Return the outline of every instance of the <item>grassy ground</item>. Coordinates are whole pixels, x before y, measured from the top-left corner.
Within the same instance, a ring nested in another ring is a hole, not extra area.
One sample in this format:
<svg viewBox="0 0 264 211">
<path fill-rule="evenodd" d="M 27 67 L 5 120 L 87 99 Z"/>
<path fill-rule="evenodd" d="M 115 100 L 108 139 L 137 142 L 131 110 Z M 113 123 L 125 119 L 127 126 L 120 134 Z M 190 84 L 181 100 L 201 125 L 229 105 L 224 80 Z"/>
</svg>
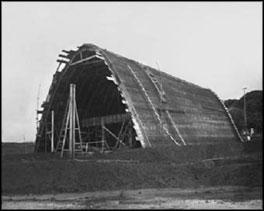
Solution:
<svg viewBox="0 0 264 211">
<path fill-rule="evenodd" d="M 13 156 L 19 154 L 24 154 L 33 153 L 34 149 L 34 143 L 32 142 L 26 142 L 22 143 L 2 143 L 2 156 L 8 155 L 12 155 Z"/>
<path fill-rule="evenodd" d="M 225 185 L 254 187 L 258 186 L 262 186 L 262 148 L 260 148 L 261 142 L 248 143 L 243 146 L 221 144 L 217 145 L 197 146 L 190 146 L 179 148 L 138 149 L 130 150 L 122 150 L 106 154 L 97 154 L 81 159 L 74 160 L 60 159 L 56 154 L 32 153 L 24 153 L 20 151 L 16 153 L 9 149 L 9 153 L 2 153 L 2 194 L 36 194 L 49 193 L 80 192 L 102 190 L 135 189 L 142 188 L 176 188 L 220 186 Z M 8 147 L 2 144 L 2 152 Z"/>
</svg>

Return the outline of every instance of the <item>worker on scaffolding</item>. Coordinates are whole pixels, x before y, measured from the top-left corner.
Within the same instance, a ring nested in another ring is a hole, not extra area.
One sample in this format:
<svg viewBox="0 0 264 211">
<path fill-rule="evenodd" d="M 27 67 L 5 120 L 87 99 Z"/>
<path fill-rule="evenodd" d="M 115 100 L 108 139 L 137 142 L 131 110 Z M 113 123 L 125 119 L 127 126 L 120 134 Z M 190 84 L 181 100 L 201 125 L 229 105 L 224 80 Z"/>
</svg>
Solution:
<svg viewBox="0 0 264 211">
<path fill-rule="evenodd" d="M 251 141 L 252 139 L 252 137 L 254 133 L 254 128 L 250 128 L 250 130 L 245 129 L 245 130 L 242 131 L 242 135 L 243 135 L 246 141 Z"/>
</svg>

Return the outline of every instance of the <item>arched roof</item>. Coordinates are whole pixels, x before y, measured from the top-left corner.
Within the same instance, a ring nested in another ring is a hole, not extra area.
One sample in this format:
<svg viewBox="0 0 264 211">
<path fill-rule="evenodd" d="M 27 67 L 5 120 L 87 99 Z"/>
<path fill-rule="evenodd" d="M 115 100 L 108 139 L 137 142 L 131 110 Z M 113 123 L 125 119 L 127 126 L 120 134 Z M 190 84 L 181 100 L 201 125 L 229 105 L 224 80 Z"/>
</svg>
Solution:
<svg viewBox="0 0 264 211">
<path fill-rule="evenodd" d="M 76 75 L 70 77 L 78 77 L 76 72 L 72 71 L 80 66 L 88 67 L 98 62 L 102 64 L 98 70 L 107 71 L 106 77 L 115 85 L 121 97 L 122 102 L 126 105 L 126 111 L 130 113 L 132 117 L 137 136 L 143 147 L 157 146 L 167 144 L 171 144 L 180 146 L 185 145 L 210 143 L 226 141 L 242 140 L 230 115 L 222 102 L 213 91 L 175 77 L 153 68 L 135 61 L 116 54 L 92 44 L 84 44 L 75 51 L 63 51 L 69 54 L 63 57 L 70 59 L 59 75 Z M 88 78 L 80 76 L 79 79 L 83 85 L 87 83 Z M 85 85 L 81 89 L 89 89 Z M 50 95 L 56 96 L 54 91 Z"/>
</svg>

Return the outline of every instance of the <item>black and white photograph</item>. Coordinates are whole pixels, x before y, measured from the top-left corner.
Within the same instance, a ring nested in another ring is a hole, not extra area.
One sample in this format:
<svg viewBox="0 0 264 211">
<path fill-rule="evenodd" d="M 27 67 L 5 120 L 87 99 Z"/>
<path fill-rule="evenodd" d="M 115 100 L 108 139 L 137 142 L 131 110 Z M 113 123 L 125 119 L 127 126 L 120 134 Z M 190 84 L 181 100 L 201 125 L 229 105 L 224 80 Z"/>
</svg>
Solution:
<svg viewBox="0 0 264 211">
<path fill-rule="evenodd" d="M 263 165 L 262 161 L 263 123 L 262 113 L 263 87 L 263 1 L 257 1 L 127 1 L 1 1 L 2 22 L 2 69 L 1 74 L 2 100 L 1 119 L 2 123 L 1 164 L 1 210 L 69 209 L 75 210 L 118 209 L 129 210 L 140 209 L 146 210 L 155 209 L 209 209 L 213 210 L 226 209 L 263 209 Z"/>
</svg>

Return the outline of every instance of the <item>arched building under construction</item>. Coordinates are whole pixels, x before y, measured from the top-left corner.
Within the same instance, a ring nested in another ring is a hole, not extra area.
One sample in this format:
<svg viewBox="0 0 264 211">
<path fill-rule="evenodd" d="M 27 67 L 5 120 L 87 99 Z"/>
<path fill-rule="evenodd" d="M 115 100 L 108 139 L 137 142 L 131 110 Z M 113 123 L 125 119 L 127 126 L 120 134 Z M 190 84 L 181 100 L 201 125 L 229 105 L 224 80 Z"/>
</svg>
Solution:
<svg viewBox="0 0 264 211">
<path fill-rule="evenodd" d="M 49 132 L 51 125 L 51 111 L 54 111 L 54 145 L 57 146 L 59 140 L 69 94 L 70 83 L 76 84 L 76 102 L 79 118 L 82 142 L 85 144 L 95 142 L 102 139 L 101 123 L 103 119 L 106 129 L 105 140 L 109 148 L 113 149 L 120 145 L 131 147 L 156 147 L 168 145 L 176 146 L 214 143 L 221 142 L 238 142 L 242 140 L 231 117 L 223 103 L 213 91 L 198 86 L 121 56 L 92 44 L 85 44 L 74 51 L 64 51 L 65 55 L 59 55 L 62 59 L 57 60 L 60 64 L 65 63 L 64 68 L 54 74 L 47 98 L 42 104 L 43 108 L 36 139 L 35 152 L 50 151 L 51 145 Z M 97 148 L 96 144 L 90 144 Z"/>
</svg>

